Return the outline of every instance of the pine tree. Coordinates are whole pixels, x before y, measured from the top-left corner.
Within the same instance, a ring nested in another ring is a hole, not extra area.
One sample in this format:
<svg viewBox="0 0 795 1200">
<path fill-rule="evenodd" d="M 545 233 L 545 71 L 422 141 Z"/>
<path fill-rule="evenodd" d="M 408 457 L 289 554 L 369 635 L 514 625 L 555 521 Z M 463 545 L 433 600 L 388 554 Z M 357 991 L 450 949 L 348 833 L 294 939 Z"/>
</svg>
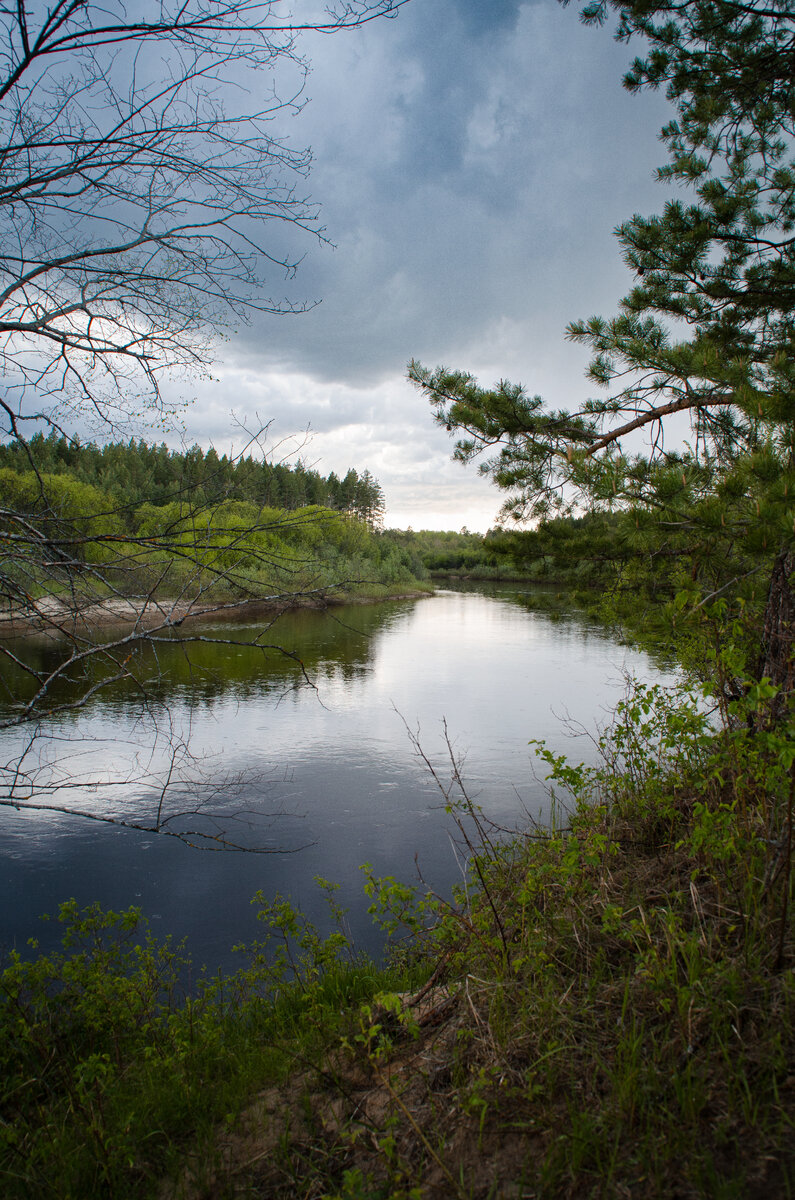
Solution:
<svg viewBox="0 0 795 1200">
<path fill-rule="evenodd" d="M 618 229 L 618 241 L 637 281 L 612 319 L 595 317 L 570 324 L 567 337 L 593 351 L 588 377 L 605 391 L 601 398 L 585 400 L 576 411 L 556 410 L 507 380 L 488 391 L 466 373 L 410 365 L 409 376 L 429 396 L 438 422 L 459 435 L 454 455 L 464 463 L 485 454 L 480 469 L 510 494 L 504 511 L 520 519 L 591 507 L 632 509 L 639 530 L 653 518 L 657 534 L 690 559 L 693 578 L 701 581 L 704 599 L 728 563 L 743 577 L 766 568 L 770 582 L 754 668 L 788 693 L 792 687 L 792 623 L 795 606 L 790 584 L 795 557 L 795 165 L 791 156 L 795 130 L 795 22 L 789 1 L 686 0 L 683 4 L 598 1 L 581 10 L 585 22 L 601 24 L 615 10 L 618 39 L 645 38 L 648 56 L 636 59 L 623 83 L 631 90 L 664 86 L 675 114 L 661 134 L 670 154 L 658 177 L 679 191 L 658 216 L 634 216 Z M 677 412 L 690 417 L 690 444 L 676 452 L 665 447 L 665 433 Z M 643 451 L 634 447 L 638 430 L 648 435 Z"/>
<path fill-rule="evenodd" d="M 372 529 L 377 529 L 382 526 L 386 505 L 383 490 L 378 482 L 371 474 L 367 468 L 359 478 L 356 485 L 353 509 L 355 515 L 365 522 Z"/>
</svg>

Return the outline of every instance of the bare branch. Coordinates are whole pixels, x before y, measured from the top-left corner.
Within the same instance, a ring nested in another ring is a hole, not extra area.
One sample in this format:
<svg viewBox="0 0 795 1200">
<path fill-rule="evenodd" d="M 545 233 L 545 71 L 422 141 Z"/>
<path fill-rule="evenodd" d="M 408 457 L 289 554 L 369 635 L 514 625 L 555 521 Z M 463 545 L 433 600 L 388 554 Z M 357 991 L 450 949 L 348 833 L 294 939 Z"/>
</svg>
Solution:
<svg viewBox="0 0 795 1200">
<path fill-rule="evenodd" d="M 51 0 L 38 8 L 23 0 L 0 5 L 0 369 L 4 374 L 0 434 L 19 445 L 27 470 L 0 481 L 0 727 L 11 741 L 84 711 L 114 688 L 128 688 L 152 720 L 151 737 L 172 736 L 166 711 L 151 698 L 165 644 L 244 647 L 290 660 L 296 685 L 314 686 L 298 655 L 273 641 L 270 627 L 297 594 L 321 603 L 342 581 L 329 585 L 310 552 L 286 551 L 282 537 L 295 536 L 312 515 L 232 517 L 222 503 L 198 500 L 189 486 L 175 489 L 152 527 L 136 524 L 128 508 L 61 492 L 36 459 L 30 431 L 53 430 L 68 438 L 75 413 L 112 432 L 122 422 L 172 414 L 160 391 L 163 377 L 176 369 L 201 370 L 211 361 L 219 329 L 252 313 L 289 314 L 311 306 L 281 295 L 296 269 L 306 236 L 325 240 L 316 205 L 304 189 L 312 154 L 289 141 L 284 124 L 303 107 L 307 64 L 298 49 L 301 33 L 337 34 L 395 14 L 409 0 L 344 0 L 296 23 L 278 0 L 166 0 L 133 8 L 90 0 Z M 0 807 L 66 813 L 228 849 L 244 849 L 221 826 L 177 825 L 177 817 L 208 816 L 206 804 L 168 814 L 166 800 L 185 785 L 179 738 L 160 784 L 154 820 L 78 809 L 57 799 L 76 782 L 67 764 L 47 778 L 30 765 L 42 740 L 36 731 L 0 773 L 7 788 Z M 210 633 L 189 621 L 249 614 L 252 603 L 266 608 L 257 631 Z M 32 633 L 45 640 L 48 653 L 38 656 L 34 640 L 19 637 Z M 109 613 L 127 622 L 121 630 L 106 623 Z"/>
</svg>

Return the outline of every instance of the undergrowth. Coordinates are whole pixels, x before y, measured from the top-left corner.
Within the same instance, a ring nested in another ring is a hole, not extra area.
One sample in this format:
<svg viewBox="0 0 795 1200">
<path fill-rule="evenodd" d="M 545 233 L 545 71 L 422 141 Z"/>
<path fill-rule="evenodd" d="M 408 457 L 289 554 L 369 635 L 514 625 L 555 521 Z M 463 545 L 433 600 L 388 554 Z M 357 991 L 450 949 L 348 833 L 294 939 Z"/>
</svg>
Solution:
<svg viewBox="0 0 795 1200">
<path fill-rule="evenodd" d="M 538 744 L 559 814 L 553 827 L 496 836 L 469 800 L 455 764 L 449 783 L 436 776 L 469 860 L 468 880 L 451 899 L 364 871 L 372 915 L 392 937 L 392 964 L 379 970 L 353 956 L 331 886 L 325 885 L 339 930 L 322 939 L 287 902 L 256 899 L 268 934 L 233 977 L 205 979 L 190 997 L 180 993 L 181 951 L 142 932 L 138 915 L 61 910 L 68 934 L 63 954 L 9 962 L 0 989 L 3 1071 L 1 1192 L 6 1196 L 320 1197 L 374 1200 L 449 1197 L 791 1197 L 795 1135 L 795 945 L 792 927 L 792 829 L 795 776 L 794 721 L 769 719 L 773 692 L 763 681 L 731 704 L 636 685 L 599 739 L 600 764 L 577 767 Z"/>
<path fill-rule="evenodd" d="M 192 967 L 182 945 L 155 939 L 137 909 L 112 913 L 65 902 L 57 915 L 64 926 L 63 951 L 26 959 L 13 952 L 0 978 L 0 1194 L 8 1198 L 55 1197 L 66 1200 L 152 1195 L 164 1176 L 181 1170 L 187 1152 L 201 1146 L 210 1157 L 217 1129 L 232 1126 L 252 1093 L 266 1082 L 279 1083 L 304 1059 L 310 1061 L 347 1027 L 345 1014 L 366 1002 L 377 987 L 407 984 L 412 972 L 380 971 L 353 953 L 341 931 L 324 938 L 280 897 L 267 901 L 260 892 L 254 899 L 267 936 L 250 946 L 238 948 L 245 962 L 235 973 L 200 978 L 188 993 L 183 985 Z M 338 917 L 332 885 L 321 882 Z"/>
</svg>

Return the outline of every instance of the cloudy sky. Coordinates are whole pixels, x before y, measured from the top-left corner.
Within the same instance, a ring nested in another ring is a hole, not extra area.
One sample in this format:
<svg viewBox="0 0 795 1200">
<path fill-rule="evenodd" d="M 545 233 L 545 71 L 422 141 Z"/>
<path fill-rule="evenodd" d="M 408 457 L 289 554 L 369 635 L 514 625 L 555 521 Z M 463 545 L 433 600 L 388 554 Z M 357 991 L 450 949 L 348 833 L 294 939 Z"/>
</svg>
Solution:
<svg viewBox="0 0 795 1200">
<path fill-rule="evenodd" d="M 292 253 L 305 255 L 294 283 L 272 277 L 271 293 L 321 303 L 301 316 L 259 318 L 221 344 L 213 377 L 182 389 L 193 403 L 185 418 L 188 438 L 225 449 L 242 441 L 231 416 L 247 425 L 269 420 L 276 440 L 311 428 L 303 458 L 322 472 L 369 468 L 385 488 L 388 526 L 484 530 L 494 523 L 501 497 L 475 470 L 450 462 L 451 439 L 431 422 L 429 405 L 404 379 L 408 359 L 470 370 L 486 384 L 502 377 L 521 382 L 556 406 L 579 402 L 590 390 L 583 376 L 587 356 L 563 338 L 568 320 L 612 311 L 631 282 L 611 231 L 632 213 L 658 211 L 665 195 L 652 176 L 665 154 L 657 136 L 668 110 L 660 95 L 628 96 L 619 84 L 631 50 L 615 43 L 609 31 L 581 27 L 574 4 L 565 10 L 554 0 L 412 0 L 394 20 L 375 22 L 354 33 L 306 39 L 303 49 L 311 60 L 307 106 L 288 128 L 293 143 L 312 146 L 315 161 L 309 185 L 333 248 L 293 232 Z"/>
</svg>

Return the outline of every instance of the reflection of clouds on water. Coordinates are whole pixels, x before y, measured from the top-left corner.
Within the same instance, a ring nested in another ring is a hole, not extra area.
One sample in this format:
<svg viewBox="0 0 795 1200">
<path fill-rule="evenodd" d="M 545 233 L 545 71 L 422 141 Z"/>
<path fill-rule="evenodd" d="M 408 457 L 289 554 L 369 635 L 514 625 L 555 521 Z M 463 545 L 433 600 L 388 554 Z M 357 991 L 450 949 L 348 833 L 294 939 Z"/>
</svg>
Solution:
<svg viewBox="0 0 795 1200">
<path fill-rule="evenodd" d="M 191 690 L 180 647 L 163 655 L 158 697 L 143 720 L 130 697 L 102 699 L 38 739 L 26 760 L 48 797 L 96 813 L 151 820 L 170 769 L 164 814 L 189 808 L 211 834 L 214 820 L 276 851 L 266 855 L 199 852 L 173 840 L 54 814 L 6 812 L 3 817 L 0 944 L 23 943 L 36 929 L 35 915 L 69 896 L 118 908 L 136 902 L 178 936 L 187 934 L 199 959 L 230 965 L 229 946 L 255 934 L 248 902 L 256 889 L 285 892 L 319 918 L 324 910 L 311 881 L 316 874 L 340 881 L 356 936 L 371 948 L 378 944 L 362 905 L 358 867 L 369 860 L 377 872 L 412 878 L 416 852 L 425 878 L 439 889 L 448 887 L 459 871 L 441 796 L 414 751 L 407 726 L 444 777 L 450 774 L 442 721 L 446 719 L 456 753 L 464 755 L 467 787 L 489 817 L 504 825 L 544 812 L 546 793 L 533 777 L 529 738 L 546 738 L 551 749 L 580 757 L 583 749 L 552 714 L 568 712 L 588 728 L 622 695 L 624 666 L 644 677 L 662 678 L 646 659 L 575 621 L 554 622 L 510 598 L 448 592 L 416 603 L 298 614 L 279 629 L 281 641 L 296 648 L 315 686 L 285 690 L 299 669 L 277 658 L 269 675 L 262 656 L 235 653 L 224 660 L 217 647 L 197 663 Z M 3 738 L 3 758 L 11 767 L 26 735 L 16 732 Z"/>
<path fill-rule="evenodd" d="M 14 731 L 4 739 L 6 762 L 1 769 L 5 795 L 20 804 L 19 810 L 7 808 L 6 834 L 16 821 L 26 837 L 49 838 L 72 827 L 75 811 L 92 823 L 112 822 L 198 842 L 225 840 L 251 847 L 274 847 L 273 825 L 284 815 L 284 806 L 275 791 L 288 780 L 288 772 L 230 766 L 223 747 L 194 738 L 189 712 L 180 722 L 171 711 L 164 720 L 144 724 L 127 712 L 110 717 L 99 704 L 81 720 L 79 729 L 59 733 L 57 722 L 47 733 Z M 255 798 L 249 807 L 240 803 L 243 791 Z"/>
</svg>

